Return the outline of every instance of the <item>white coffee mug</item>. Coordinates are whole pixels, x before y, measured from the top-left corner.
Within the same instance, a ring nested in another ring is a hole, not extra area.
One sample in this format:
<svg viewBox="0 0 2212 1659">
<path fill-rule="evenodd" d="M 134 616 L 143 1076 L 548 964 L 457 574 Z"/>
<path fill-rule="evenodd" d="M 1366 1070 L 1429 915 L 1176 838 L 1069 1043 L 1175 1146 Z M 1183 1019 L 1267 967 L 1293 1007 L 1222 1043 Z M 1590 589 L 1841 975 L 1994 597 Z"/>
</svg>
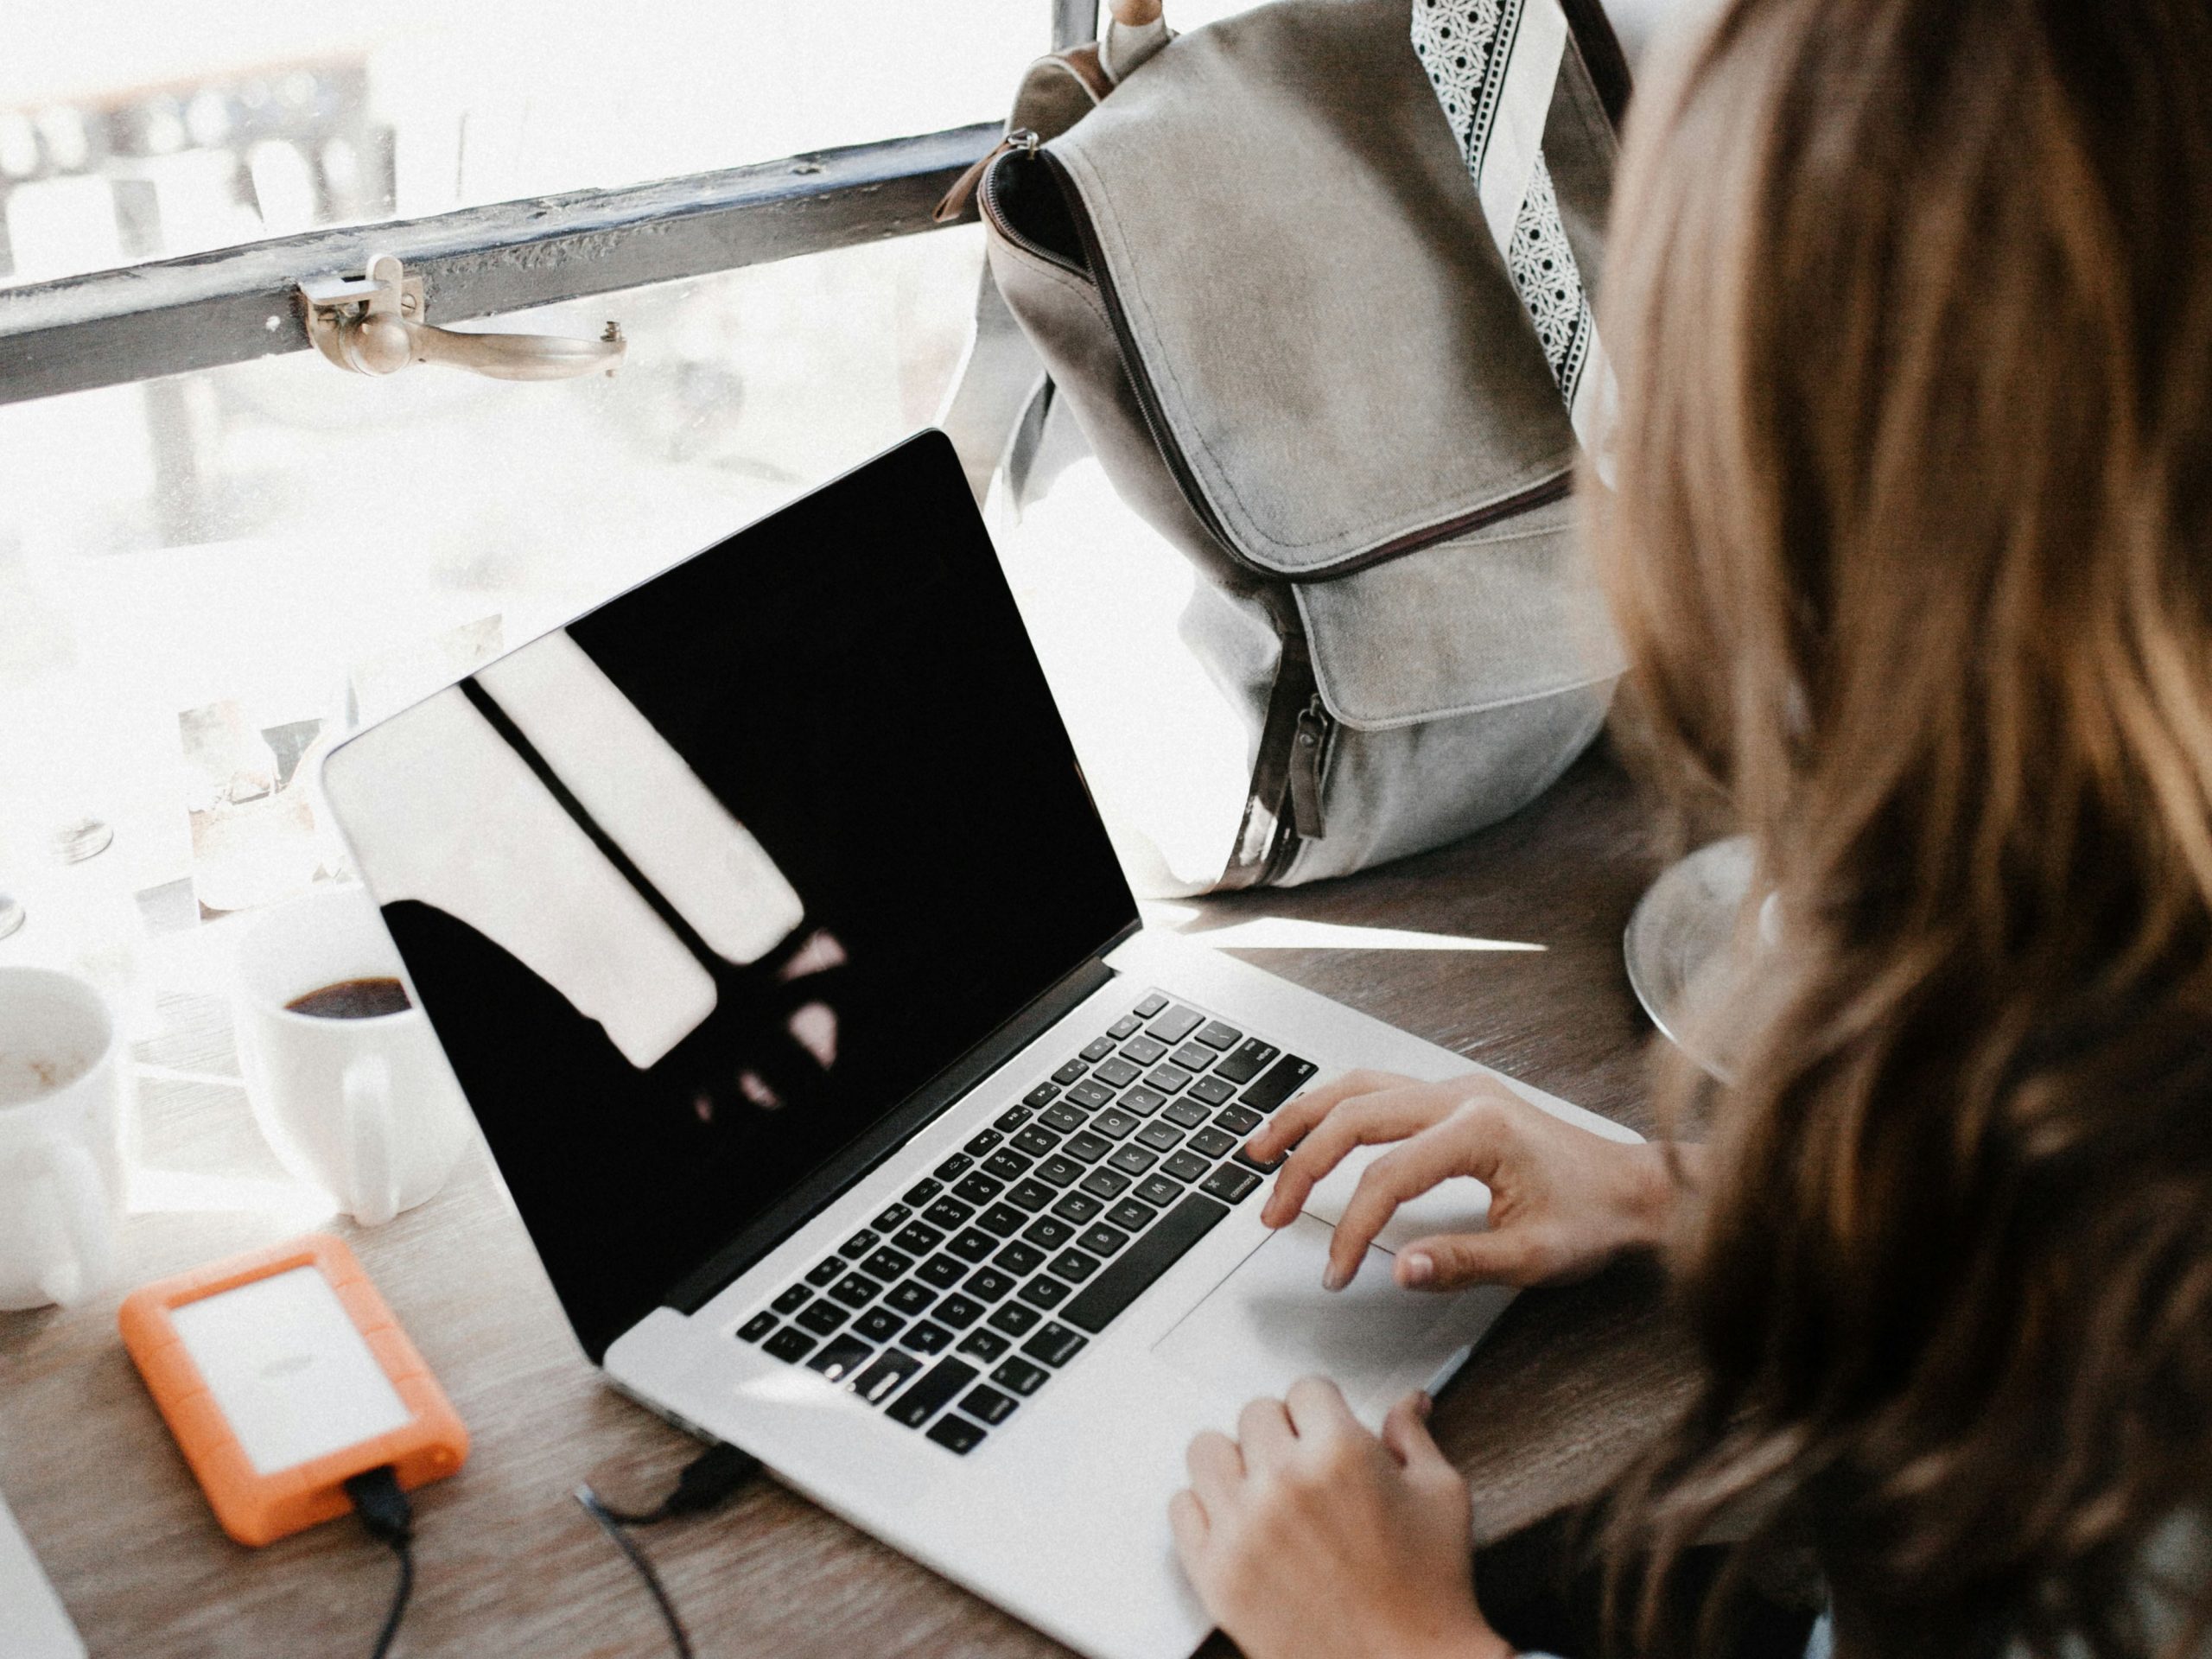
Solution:
<svg viewBox="0 0 2212 1659">
<path fill-rule="evenodd" d="M 125 1196 L 124 1128 L 126 1057 L 114 1017 L 98 989 L 73 975 L 40 967 L 0 967 L 0 1311 L 76 1304 L 103 1289 L 113 1279 Z"/>
<path fill-rule="evenodd" d="M 292 1175 L 328 1192 L 359 1223 L 375 1226 L 433 1196 L 447 1179 L 469 1136 L 471 1121 L 461 1091 L 372 901 L 359 889 L 332 889 L 284 904 L 254 923 L 239 944 L 233 981 L 234 1025 L 251 1105 L 264 1136 Z M 349 1019 L 302 1013 L 287 1005 L 346 981 L 397 979 L 407 991 L 409 1006 L 395 1012 Z"/>
</svg>

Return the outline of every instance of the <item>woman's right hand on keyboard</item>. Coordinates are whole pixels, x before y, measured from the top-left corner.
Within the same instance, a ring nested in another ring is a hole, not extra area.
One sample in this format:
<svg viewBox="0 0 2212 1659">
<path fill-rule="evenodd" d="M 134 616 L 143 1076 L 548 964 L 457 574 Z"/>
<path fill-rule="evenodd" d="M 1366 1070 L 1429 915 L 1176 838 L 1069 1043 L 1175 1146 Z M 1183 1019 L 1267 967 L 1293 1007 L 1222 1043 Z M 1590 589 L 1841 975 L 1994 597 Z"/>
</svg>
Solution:
<svg viewBox="0 0 2212 1659">
<path fill-rule="evenodd" d="M 1492 1079 L 1477 1076 L 1430 1084 L 1393 1074 L 1362 1071 L 1334 1079 L 1285 1104 L 1247 1145 L 1251 1156 L 1262 1163 L 1289 1152 L 1263 1210 L 1262 1221 L 1278 1229 L 1295 1219 L 1314 1185 L 1359 1145 L 1400 1142 L 1368 1166 L 1333 1233 L 1325 1284 L 1333 1290 L 1351 1282 L 1369 1247 L 1398 1206 L 1453 1176 L 1472 1176 L 1491 1189 L 1488 1230 L 1421 1238 L 1396 1252 L 1395 1278 L 1406 1287 L 1447 1291 L 1484 1282 L 1524 1286 L 1586 1277 L 1624 1252 L 1658 1248 L 1668 1234 L 1682 1188 L 1662 1147 L 1611 1141 L 1545 1113 Z M 1678 1147 L 1687 1173 L 1695 1175 L 1701 1148 Z"/>
</svg>

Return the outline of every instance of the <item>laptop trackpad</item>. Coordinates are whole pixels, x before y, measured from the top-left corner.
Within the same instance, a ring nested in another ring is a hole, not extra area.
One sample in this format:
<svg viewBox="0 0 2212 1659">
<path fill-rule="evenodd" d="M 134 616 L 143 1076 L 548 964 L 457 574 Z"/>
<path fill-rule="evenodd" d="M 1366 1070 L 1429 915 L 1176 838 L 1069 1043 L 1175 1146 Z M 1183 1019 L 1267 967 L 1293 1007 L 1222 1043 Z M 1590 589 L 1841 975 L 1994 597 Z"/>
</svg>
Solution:
<svg viewBox="0 0 2212 1659">
<path fill-rule="evenodd" d="M 1320 1288 L 1332 1228 L 1309 1216 L 1302 1216 L 1268 1239 L 1154 1344 L 1154 1353 L 1179 1370 L 1224 1387 L 1238 1398 L 1281 1395 L 1298 1377 L 1319 1373 L 1338 1381 L 1356 1414 L 1372 1425 L 1402 1393 L 1421 1385 L 1451 1353 L 1479 1338 L 1510 1297 L 1491 1287 L 1447 1295 L 1408 1291 L 1393 1283 L 1391 1255 L 1371 1247 L 1352 1286 L 1333 1294 Z"/>
</svg>

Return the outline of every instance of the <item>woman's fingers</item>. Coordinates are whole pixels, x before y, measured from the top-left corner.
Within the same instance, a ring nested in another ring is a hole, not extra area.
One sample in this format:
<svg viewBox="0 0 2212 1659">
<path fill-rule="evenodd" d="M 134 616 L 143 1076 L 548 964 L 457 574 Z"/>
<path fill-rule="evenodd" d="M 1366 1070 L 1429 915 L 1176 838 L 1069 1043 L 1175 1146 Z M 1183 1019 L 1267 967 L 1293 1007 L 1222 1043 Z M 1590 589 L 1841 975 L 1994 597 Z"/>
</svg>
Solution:
<svg viewBox="0 0 2212 1659">
<path fill-rule="evenodd" d="M 1468 1174 L 1484 1179 L 1495 1172 L 1502 1119 L 1480 1102 L 1463 1107 L 1446 1120 L 1416 1135 L 1368 1166 L 1332 1233 L 1326 1283 L 1331 1289 L 1350 1284 L 1371 1243 L 1399 1205 L 1453 1175 Z"/>
<path fill-rule="evenodd" d="M 1191 1490 L 1178 1490 L 1170 1499 L 1168 1513 L 1174 1544 L 1184 1569 L 1195 1581 L 1199 1576 L 1198 1569 L 1210 1534 L 1210 1523 L 1202 1504 Z"/>
<path fill-rule="evenodd" d="M 1249 1402 L 1239 1414 L 1237 1440 L 1248 1468 L 1262 1465 L 1288 1451 L 1295 1440 L 1295 1433 L 1283 1401 L 1262 1396 Z"/>
<path fill-rule="evenodd" d="M 1409 1084 L 1413 1080 L 1398 1075 L 1358 1069 L 1305 1091 L 1281 1107 L 1248 1143 L 1248 1149 L 1258 1161 L 1267 1162 L 1287 1151 L 1343 1101 Z"/>
<path fill-rule="evenodd" d="M 1529 1227 L 1517 1226 L 1500 1230 L 1426 1237 L 1402 1247 L 1395 1256 L 1395 1278 L 1400 1285 L 1411 1288 L 1447 1291 L 1482 1283 L 1525 1287 L 1544 1281 L 1559 1269 L 1555 1252 Z"/>
<path fill-rule="evenodd" d="M 1287 1390 L 1283 1403 L 1289 1421 L 1301 1442 L 1326 1442 L 1347 1433 L 1364 1433 L 1336 1383 L 1324 1376 L 1310 1376 L 1299 1378 Z"/>
<path fill-rule="evenodd" d="M 1382 1424 L 1381 1441 L 1403 1467 L 1415 1473 L 1441 1469 L 1448 1471 L 1452 1466 L 1436 1444 L 1427 1425 L 1432 1402 L 1425 1392 L 1417 1391 L 1395 1404 Z"/>
<path fill-rule="evenodd" d="M 1440 1096 L 1433 1086 L 1406 1086 L 1352 1098 L 1339 1104 L 1305 1136 L 1278 1173 L 1261 1218 L 1266 1224 L 1281 1228 L 1300 1213 L 1313 1186 L 1328 1174 L 1356 1147 L 1404 1139 L 1430 1127 L 1452 1114 L 1456 1103 Z"/>
<path fill-rule="evenodd" d="M 1245 1474 L 1245 1465 L 1236 1443 L 1218 1432 L 1205 1431 L 1194 1437 L 1186 1450 L 1186 1465 L 1197 1497 L 1209 1514 L 1219 1513 L 1225 1508 Z"/>
</svg>

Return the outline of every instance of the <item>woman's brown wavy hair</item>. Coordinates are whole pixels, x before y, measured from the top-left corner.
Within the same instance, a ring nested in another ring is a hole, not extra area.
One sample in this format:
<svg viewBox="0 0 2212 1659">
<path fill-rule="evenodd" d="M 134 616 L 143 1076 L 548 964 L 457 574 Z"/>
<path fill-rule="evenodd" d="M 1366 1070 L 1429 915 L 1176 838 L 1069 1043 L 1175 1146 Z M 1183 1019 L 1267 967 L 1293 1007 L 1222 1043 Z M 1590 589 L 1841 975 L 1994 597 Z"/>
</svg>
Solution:
<svg viewBox="0 0 2212 1659">
<path fill-rule="evenodd" d="M 1669 1564 L 1715 1530 L 1748 1535 L 1743 1563 L 1807 1544 L 1832 1590 L 1845 1654 L 1966 1656 L 2080 1639 L 2094 1659 L 2178 1650 L 2174 1627 L 2143 1620 L 2138 1571 L 2152 1534 L 2212 1498 L 2212 7 L 2204 0 L 1734 0 L 1631 114 L 1602 315 L 1622 392 L 1611 490 L 1586 491 L 1657 776 L 1679 794 L 1715 793 L 1755 838 L 1782 937 L 1745 994 L 1732 1083 L 1707 1090 L 1678 1061 L 1662 1084 L 1677 1109 L 1709 1108 L 1713 1147 L 1676 1277 L 1707 1371 L 1694 1406 L 1614 1507 L 1613 1543 L 1636 1558 L 1629 1644 L 1644 1655 L 1681 1643 L 1664 1617 Z M 2183 1624 L 2206 1610 L 2196 1581 L 2180 1586 Z"/>
</svg>

